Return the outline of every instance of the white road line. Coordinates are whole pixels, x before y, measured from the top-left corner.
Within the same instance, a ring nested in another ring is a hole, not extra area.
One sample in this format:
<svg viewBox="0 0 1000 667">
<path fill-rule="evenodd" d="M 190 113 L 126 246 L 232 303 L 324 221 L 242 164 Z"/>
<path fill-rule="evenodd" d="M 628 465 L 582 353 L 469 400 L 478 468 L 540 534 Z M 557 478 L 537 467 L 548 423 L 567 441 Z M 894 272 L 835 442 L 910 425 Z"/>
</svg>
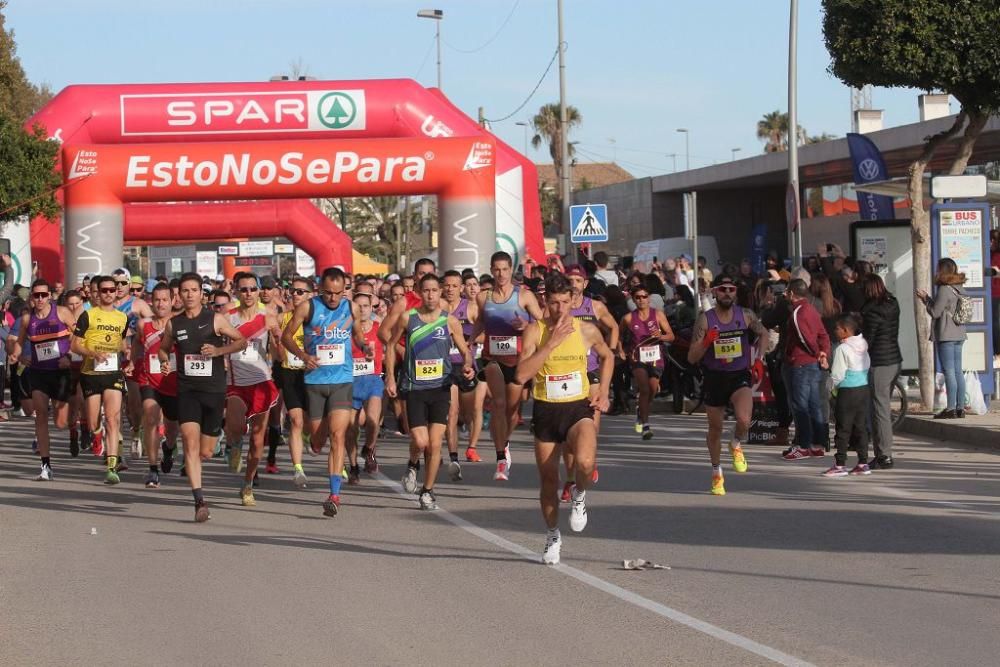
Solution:
<svg viewBox="0 0 1000 667">
<path fill-rule="evenodd" d="M 646 598 L 600 578 L 570 566 L 561 564 L 549 568 L 633 605 L 749 652 L 788 667 L 814 667 L 811 663 L 699 619 L 673 608 Z M 478 526 L 444 509 L 439 509 L 433 514 L 483 540 L 529 561 L 541 563 L 541 555 Z M 375 479 L 408 500 L 415 500 L 414 496 L 405 492 L 399 484 L 379 472 Z"/>
</svg>

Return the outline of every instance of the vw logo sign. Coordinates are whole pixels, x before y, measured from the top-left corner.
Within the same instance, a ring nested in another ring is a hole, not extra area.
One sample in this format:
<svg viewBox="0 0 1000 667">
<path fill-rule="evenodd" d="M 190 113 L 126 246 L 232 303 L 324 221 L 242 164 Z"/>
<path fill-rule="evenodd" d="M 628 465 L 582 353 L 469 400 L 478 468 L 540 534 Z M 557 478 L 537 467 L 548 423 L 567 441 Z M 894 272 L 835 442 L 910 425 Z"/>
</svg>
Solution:
<svg viewBox="0 0 1000 667">
<path fill-rule="evenodd" d="M 860 176 L 867 181 L 880 180 L 880 173 L 881 171 L 878 164 L 875 160 L 869 158 L 864 160 L 859 164 L 858 169 Z"/>
</svg>

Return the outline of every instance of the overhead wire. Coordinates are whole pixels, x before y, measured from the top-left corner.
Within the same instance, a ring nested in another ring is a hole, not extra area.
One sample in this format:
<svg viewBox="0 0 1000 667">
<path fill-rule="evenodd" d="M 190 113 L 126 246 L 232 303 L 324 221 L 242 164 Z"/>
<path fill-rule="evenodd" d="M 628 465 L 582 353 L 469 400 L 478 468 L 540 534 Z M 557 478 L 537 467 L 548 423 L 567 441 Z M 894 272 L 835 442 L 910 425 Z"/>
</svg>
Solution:
<svg viewBox="0 0 1000 667">
<path fill-rule="evenodd" d="M 557 48 L 554 53 L 543 73 L 534 87 L 523 102 L 512 112 L 498 119 L 483 119 L 490 123 L 499 123 L 508 120 L 517 114 L 527 105 L 538 90 L 550 71 L 559 53 L 560 48 Z M 565 46 L 564 42 L 561 46 Z"/>
<path fill-rule="evenodd" d="M 514 4 L 504 20 L 493 36 L 480 46 L 473 49 L 462 49 L 454 46 L 447 41 L 442 40 L 445 46 L 458 53 L 469 54 L 475 53 L 484 49 L 494 42 L 504 30 L 507 25 L 520 4 L 520 0 L 515 0 Z"/>
</svg>

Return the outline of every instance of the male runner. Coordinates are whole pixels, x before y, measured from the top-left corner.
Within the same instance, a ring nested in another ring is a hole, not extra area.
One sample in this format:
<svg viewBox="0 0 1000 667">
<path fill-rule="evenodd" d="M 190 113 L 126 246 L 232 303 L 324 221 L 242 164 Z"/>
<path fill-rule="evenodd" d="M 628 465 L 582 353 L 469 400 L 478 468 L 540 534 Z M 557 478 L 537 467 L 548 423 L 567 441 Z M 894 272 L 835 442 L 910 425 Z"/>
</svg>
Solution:
<svg viewBox="0 0 1000 667">
<path fill-rule="evenodd" d="M 158 355 L 164 329 L 172 314 L 172 300 L 169 286 L 159 282 L 152 291 L 152 307 L 154 318 L 140 322 L 138 333 L 134 338 L 132 355 L 136 368 L 136 376 L 141 392 L 144 428 L 143 437 L 149 468 L 144 483 L 146 488 L 155 489 L 160 487 L 160 457 L 162 449 L 162 468 L 164 473 L 169 473 L 172 468 L 174 451 L 178 433 L 176 355 L 172 352 L 168 355 L 170 372 L 164 375 Z M 164 424 L 164 438 L 160 442 L 159 429 L 161 418 Z"/>
<path fill-rule="evenodd" d="M 39 481 L 50 481 L 52 477 L 50 458 L 49 403 L 53 402 L 53 414 L 55 426 L 60 430 L 68 427 L 70 388 L 70 360 L 68 356 L 71 332 L 76 322 L 67 308 L 57 306 L 51 298 L 50 286 L 43 278 L 32 282 L 30 293 L 30 312 L 23 315 L 15 349 L 15 356 L 20 356 L 26 338 L 31 341 L 31 362 L 27 372 L 34 412 L 37 447 L 41 462 L 41 471 L 35 479 Z"/>
<path fill-rule="evenodd" d="M 268 451 L 265 469 L 265 474 L 279 474 L 280 470 L 277 466 L 277 450 L 284 444 L 281 431 L 282 409 L 281 395 L 279 391 L 277 402 L 270 410 L 267 422 L 267 437 Z M 259 280 L 259 298 L 258 307 L 263 311 L 273 316 L 277 321 L 286 309 L 282 296 L 282 291 L 273 275 L 264 275 Z M 272 376 L 275 376 L 280 365 L 280 359 L 274 355 L 272 362 Z M 272 344 L 281 344 L 276 336 Z"/>
<path fill-rule="evenodd" d="M 80 427 L 83 416 L 83 399 L 80 387 L 80 374 L 83 362 L 83 357 L 70 351 L 70 381 L 69 418 L 70 452 L 73 457 L 78 456 L 81 443 L 81 435 L 89 442 L 89 436 L 85 429 L 82 435 Z M 64 304 L 69 311 L 74 323 L 85 310 L 85 297 L 81 291 L 71 289 L 64 294 Z"/>
<path fill-rule="evenodd" d="M 307 479 L 303 469 L 302 461 L 304 440 L 304 431 L 312 436 L 311 423 L 304 418 L 307 400 L 304 378 L 304 362 L 281 345 L 278 352 L 281 363 L 275 370 L 275 375 L 289 419 L 289 447 L 293 468 L 293 484 L 302 490 L 307 484 Z M 280 326 L 283 332 L 292 317 L 293 310 L 313 297 L 313 284 L 311 279 L 299 276 L 292 279 L 291 296 L 292 309 L 281 313 Z M 304 345 L 304 335 L 300 325 L 292 334 L 301 349 Z"/>
<path fill-rule="evenodd" d="M 365 444 L 362 450 L 362 456 L 365 461 L 365 473 L 374 474 L 379 469 L 375 454 L 382 411 L 382 399 L 385 389 L 383 377 L 383 356 L 382 344 L 378 339 L 379 323 L 372 318 L 372 294 L 362 291 L 355 294 L 353 300 L 356 306 L 365 340 L 370 348 L 374 350 L 374 358 L 367 359 L 363 351 L 357 348 L 353 349 L 353 416 L 346 440 L 347 454 L 350 462 L 348 484 L 358 484 L 360 479 L 360 467 L 358 463 L 357 445 L 361 428 L 365 430 Z M 371 288 L 367 283 L 361 283 L 358 287 L 365 286 Z"/>
<path fill-rule="evenodd" d="M 559 500 L 559 445 L 572 450 L 576 483 L 571 489 L 571 506 L 570 527 L 575 532 L 581 532 L 587 524 L 586 493 L 595 467 L 597 444 L 597 430 L 594 421 L 594 410 L 607 411 L 609 407 L 609 389 L 614 367 L 614 356 L 597 326 L 575 319 L 571 312 L 572 288 L 563 275 L 552 271 L 545 279 L 546 315 L 529 325 L 523 336 L 522 357 L 517 369 L 516 380 L 521 386 L 533 378 L 534 411 L 532 420 L 535 442 L 535 454 L 541 480 L 540 501 L 543 517 L 548 528 L 542 559 L 545 564 L 559 564 L 561 548 L 561 536 L 558 526 Z M 588 352 L 595 349 L 600 360 L 599 391 L 591 394 L 587 369 Z"/>
<path fill-rule="evenodd" d="M 707 443 L 712 466 L 711 494 L 725 495 L 724 481 L 721 466 L 721 438 L 725 408 L 732 402 L 736 420 L 733 436 L 729 446 L 735 472 L 747 472 L 748 466 L 741 445 L 748 433 L 752 411 L 751 370 L 759 377 L 762 370 L 768 337 L 765 329 L 753 312 L 735 305 L 737 286 L 731 277 L 721 274 L 711 282 L 716 304 L 713 308 L 699 315 L 694 328 L 688 358 L 689 363 L 703 365 L 703 387 L 708 425 Z M 751 369 L 750 332 L 757 336 L 757 352 L 756 361 Z"/>
<path fill-rule="evenodd" d="M 175 353 L 178 378 L 178 417 L 185 454 L 185 470 L 191 486 L 194 499 L 196 522 L 206 522 L 211 516 L 202 491 L 202 460 L 210 458 L 222 429 L 226 387 L 224 356 L 246 348 L 247 342 L 242 333 L 234 327 L 224 315 L 203 307 L 201 278 L 194 272 L 181 275 L 179 291 L 184 310 L 170 319 L 164 329 L 158 354 L 162 373 L 168 374 L 173 370 L 170 364 L 170 351 Z"/>
<path fill-rule="evenodd" d="M 77 321 L 71 343 L 71 350 L 84 357 L 81 373 L 81 386 L 86 404 L 87 423 L 92 436 L 91 449 L 95 456 L 100 456 L 108 449 L 105 484 L 119 484 L 119 455 L 122 401 L 125 383 L 121 353 L 129 353 L 125 340 L 127 325 L 127 316 L 115 308 L 114 303 L 118 290 L 112 276 L 100 276 L 97 281 L 99 305 L 83 313 Z M 101 421 L 102 406 L 104 415 L 103 431 Z M 130 361 L 127 368 L 131 370 Z"/>
<path fill-rule="evenodd" d="M 258 307 L 260 290 L 257 277 L 251 273 L 238 273 L 235 278 L 239 302 L 237 307 L 228 312 L 230 324 L 239 330 L 248 343 L 244 349 L 230 354 L 228 358 L 228 381 L 225 423 L 226 441 L 230 444 L 229 469 L 238 474 L 243 467 L 242 446 L 243 436 L 249 425 L 250 446 L 247 455 L 244 483 L 240 492 L 242 506 L 251 507 L 257 505 L 252 490 L 254 477 L 262 457 L 269 413 L 278 400 L 278 390 L 273 381 L 270 357 L 277 357 L 274 347 L 281 334 L 276 316 Z"/>
<path fill-rule="evenodd" d="M 491 271 L 494 281 L 493 289 L 479 293 L 477 305 L 480 316 L 475 323 L 470 339 L 475 340 L 482 334 L 486 335 L 484 357 L 487 361 L 483 374 L 488 385 L 496 418 L 491 419 L 490 427 L 497 458 L 497 467 L 494 480 L 509 481 L 511 462 L 509 447 L 509 438 L 517 423 L 523 386 L 516 381 L 517 362 L 521 354 L 522 335 L 529 323 L 527 318 L 541 319 L 543 315 L 534 294 L 512 284 L 512 258 L 506 252 L 498 251 L 491 256 Z"/>
<path fill-rule="evenodd" d="M 406 350 L 404 358 L 406 366 L 401 376 L 408 393 L 407 412 L 410 429 L 410 450 L 407 472 L 403 479 L 403 487 L 409 494 L 417 491 L 417 474 L 422 456 L 426 466 L 424 482 L 419 492 L 419 507 L 424 510 L 436 510 L 437 506 L 433 489 L 440 462 L 440 449 L 448 421 L 452 375 L 451 347 L 457 347 L 463 359 L 462 376 L 467 382 L 474 377 L 473 361 L 458 320 L 442 309 L 440 301 L 441 289 L 439 279 L 433 274 L 426 274 L 420 279 L 421 306 L 406 312 L 405 317 L 397 320 L 390 338 L 390 346 L 403 338 Z M 395 359 L 391 357 L 386 360 L 387 372 L 386 391 L 389 396 L 396 396 L 397 388 L 394 372 Z"/>
<path fill-rule="evenodd" d="M 481 427 L 481 412 L 486 390 L 485 383 L 481 383 L 474 377 L 467 380 L 462 376 L 462 366 L 464 359 L 458 347 L 453 345 L 449 353 L 454 371 L 450 389 L 450 409 L 448 417 L 447 442 L 450 460 L 448 470 L 451 481 L 461 481 L 462 476 L 458 453 L 458 423 L 460 415 L 469 430 L 470 442 L 466 452 L 466 457 L 468 461 L 480 460 L 475 449 Z M 458 320 L 467 346 L 476 351 L 469 339 L 477 316 L 476 304 L 463 296 L 462 276 L 458 271 L 450 270 L 444 273 L 442 284 L 442 308 Z"/>
<path fill-rule="evenodd" d="M 130 348 L 140 319 L 151 319 L 154 315 L 149 305 L 138 295 L 131 292 L 130 288 L 134 286 L 139 288 L 141 293 L 141 277 L 139 285 L 133 285 L 133 278 L 128 270 L 123 267 L 115 270 L 112 275 L 117 288 L 115 308 L 127 316 L 127 330 L 125 334 L 125 344 Z M 133 448 L 137 448 L 142 414 L 142 402 L 140 389 L 132 371 L 125 371 L 127 414 L 132 430 Z"/>
<path fill-rule="evenodd" d="M 320 295 L 297 306 L 285 328 L 281 339 L 285 349 L 303 361 L 306 367 L 305 376 L 309 415 L 315 432 L 323 421 L 327 423 L 331 445 L 328 460 L 330 493 L 324 504 L 324 516 L 335 517 L 340 509 L 340 491 L 345 455 L 345 442 L 353 408 L 353 354 L 352 341 L 363 349 L 367 359 L 374 359 L 374 352 L 365 341 L 356 306 L 344 298 L 347 278 L 341 269 L 327 268 L 321 278 Z M 303 327 L 304 347 L 299 345 L 294 335 L 299 326 Z"/>
</svg>

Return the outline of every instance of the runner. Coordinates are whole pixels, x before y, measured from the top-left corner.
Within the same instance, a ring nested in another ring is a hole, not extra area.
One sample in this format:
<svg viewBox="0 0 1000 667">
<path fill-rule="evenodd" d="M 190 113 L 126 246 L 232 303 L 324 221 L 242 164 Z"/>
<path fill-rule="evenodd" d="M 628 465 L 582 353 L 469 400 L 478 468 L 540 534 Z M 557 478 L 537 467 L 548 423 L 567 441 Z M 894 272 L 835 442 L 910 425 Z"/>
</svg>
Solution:
<svg viewBox="0 0 1000 667">
<path fill-rule="evenodd" d="M 269 413 L 267 425 L 267 437 L 268 451 L 265 469 L 265 474 L 279 474 L 280 470 L 277 466 L 277 451 L 284 443 L 281 430 L 283 408 L 280 391 L 277 401 Z M 282 291 L 275 278 L 269 274 L 260 278 L 259 307 L 265 312 L 271 315 L 278 321 L 287 308 L 282 298 Z M 272 362 L 272 377 L 276 377 L 278 368 L 280 368 L 281 360 L 276 354 Z M 279 335 L 271 342 L 276 345 L 280 345 Z"/>
<path fill-rule="evenodd" d="M 155 318 L 140 322 L 138 334 L 134 338 L 132 355 L 136 368 L 136 376 L 141 392 L 144 428 L 143 441 L 149 467 L 144 483 L 146 488 L 155 489 L 160 487 L 160 458 L 162 450 L 162 469 L 165 474 L 171 471 L 178 432 L 176 355 L 172 352 L 168 354 L 170 373 L 163 374 L 158 354 L 164 329 L 172 314 L 172 300 L 169 286 L 159 282 L 152 291 L 152 308 Z M 161 441 L 159 427 L 162 420 L 164 428 L 164 436 Z"/>
<path fill-rule="evenodd" d="M 14 354 L 19 357 L 26 338 L 31 341 L 30 365 L 28 369 L 28 379 L 35 419 L 35 436 L 42 466 L 36 480 L 49 482 L 52 478 L 50 457 L 49 404 L 53 404 L 53 420 L 57 429 L 64 429 L 68 426 L 70 389 L 70 360 L 68 356 L 71 332 L 76 322 L 67 308 L 57 306 L 51 298 L 51 288 L 43 278 L 32 282 L 30 293 L 30 312 L 23 315 Z"/>
<path fill-rule="evenodd" d="M 451 346 L 449 354 L 453 373 L 450 384 L 450 405 L 447 428 L 447 444 L 449 455 L 448 475 L 453 482 L 462 481 L 462 474 L 458 452 L 458 424 L 460 413 L 466 425 L 469 426 L 471 438 L 476 418 L 474 414 L 476 400 L 482 384 L 482 394 L 485 398 L 485 384 L 479 382 L 474 375 L 470 380 L 463 377 L 462 366 L 464 358 L 457 346 Z M 469 340 L 476 317 L 475 303 L 471 304 L 462 294 L 462 276 L 458 271 L 450 270 L 443 274 L 441 305 L 444 311 L 452 314 L 462 327 L 463 339 L 469 347 Z M 470 441 L 470 445 L 466 452 L 466 458 L 471 461 L 472 457 L 479 458 Z"/>
<path fill-rule="evenodd" d="M 100 458 L 107 449 L 107 470 L 104 483 L 113 485 L 119 483 L 119 454 L 122 404 L 125 385 L 122 360 L 123 354 L 129 352 L 125 342 L 127 316 L 113 306 L 118 289 L 112 276 L 99 276 L 97 282 L 99 304 L 80 315 L 71 342 L 72 351 L 84 357 L 81 373 L 81 386 L 84 396 L 88 428 L 92 435 L 91 452 Z M 102 407 L 105 418 L 101 424 Z M 131 370 L 130 362 L 126 369 Z"/>
<path fill-rule="evenodd" d="M 377 336 L 381 325 L 372 319 L 372 295 L 362 292 L 353 297 L 366 343 L 374 350 L 374 359 L 367 359 L 362 349 L 353 349 L 353 416 L 346 441 L 347 451 L 350 462 L 348 484 L 359 484 L 360 474 L 357 450 L 359 435 L 362 428 L 365 432 L 365 444 L 362 450 L 366 473 L 373 474 L 378 470 L 376 451 L 378 434 L 382 413 L 382 398 L 386 388 L 383 379 L 383 348 Z"/>
<path fill-rule="evenodd" d="M 603 303 L 584 294 L 589 282 L 585 269 L 578 264 L 567 268 L 565 275 L 572 288 L 571 313 L 578 321 L 590 323 L 600 330 L 610 350 L 618 349 L 619 333 L 618 324 Z M 572 451 L 568 448 L 563 448 L 563 456 L 567 477 L 560 500 L 567 503 L 571 501 L 571 488 L 574 483 L 573 472 L 575 468 Z M 590 384 L 591 399 L 600 388 L 599 375 L 600 361 L 595 349 L 591 348 L 588 354 L 588 362 L 587 371 Z M 594 410 L 594 421 L 596 429 L 600 432 L 601 411 Z M 596 462 L 592 482 L 596 484 L 599 478 Z"/>
<path fill-rule="evenodd" d="M 402 480 L 403 488 L 409 493 L 417 492 L 417 473 L 422 457 L 426 467 L 423 486 L 419 490 L 419 507 L 424 510 L 434 510 L 438 508 L 433 490 L 440 463 L 440 450 L 447 426 L 450 404 L 450 391 L 453 369 L 450 353 L 452 346 L 457 347 L 463 359 L 462 376 L 467 382 L 474 377 L 473 361 L 458 320 L 440 307 L 441 288 L 439 279 L 434 274 L 425 274 L 420 281 L 421 305 L 406 312 L 405 317 L 397 320 L 390 337 L 390 346 L 403 338 L 405 345 L 405 368 L 402 374 L 403 384 L 408 392 L 407 413 L 410 429 L 410 451 L 407 471 Z M 395 359 L 391 357 L 387 359 L 386 393 L 390 396 L 397 395 L 397 386 L 394 374 Z"/>
<path fill-rule="evenodd" d="M 704 378 L 703 387 L 708 425 L 707 443 L 712 466 L 712 495 L 725 495 L 724 481 L 721 465 L 721 438 L 725 411 L 728 404 L 732 403 L 736 419 L 736 425 L 729 446 L 735 472 L 747 472 L 748 466 L 741 444 L 747 436 L 752 411 L 751 370 L 758 376 L 762 371 L 768 337 L 765 329 L 753 312 L 735 305 L 737 285 L 730 276 L 722 274 L 713 279 L 712 286 L 716 303 L 715 307 L 699 315 L 694 328 L 688 358 L 689 363 L 702 365 Z M 757 360 L 751 369 L 751 331 L 757 338 Z"/>
<path fill-rule="evenodd" d="M 544 564 L 554 565 L 560 562 L 561 536 L 558 526 L 559 502 L 559 447 L 572 450 L 576 483 L 571 489 L 570 527 L 575 532 L 581 532 L 587 524 L 586 491 L 595 468 L 597 444 L 597 430 L 594 420 L 594 411 L 606 411 L 609 407 L 609 389 L 614 367 L 614 356 L 597 326 L 573 318 L 571 304 L 573 290 L 563 274 L 552 272 L 545 279 L 546 315 L 530 324 L 524 334 L 523 350 L 515 379 L 521 385 L 533 379 L 534 412 L 532 422 L 535 441 L 535 455 L 541 479 L 540 505 L 547 528 L 546 542 L 542 557 Z M 600 362 L 599 391 L 590 393 L 588 373 L 588 350 L 596 350 Z"/>
<path fill-rule="evenodd" d="M 138 285 L 134 284 L 133 278 L 128 270 L 123 267 L 115 270 L 112 275 L 117 288 L 115 308 L 127 316 L 127 330 L 125 334 L 125 343 L 131 350 L 132 338 L 137 333 L 138 323 L 141 319 L 152 319 L 154 315 L 149 305 L 141 298 L 142 282 L 140 277 Z M 125 374 L 127 415 L 131 426 L 131 437 L 133 444 L 133 450 L 137 449 L 140 436 L 142 409 L 142 402 L 140 388 L 131 370 L 127 370 Z M 138 292 L 131 292 L 132 288 L 136 288 Z"/>
<path fill-rule="evenodd" d="M 289 420 L 289 449 L 293 467 L 293 484 L 300 489 L 306 488 L 308 480 L 304 472 L 302 463 L 304 439 L 304 432 L 312 437 L 311 423 L 304 418 L 307 401 L 304 373 L 305 366 L 301 359 L 290 352 L 281 345 L 278 352 L 281 363 L 275 370 L 275 375 Z M 293 310 L 313 297 L 313 284 L 311 279 L 297 276 L 292 280 L 291 303 Z M 283 332 L 294 313 L 291 309 L 281 314 L 280 325 Z M 304 336 L 301 325 L 292 333 L 300 349 L 304 344 Z"/>
<path fill-rule="evenodd" d="M 324 515 L 334 517 L 340 510 L 340 491 L 345 455 L 345 440 L 353 409 L 353 352 L 352 341 L 363 349 L 367 359 L 374 359 L 374 352 L 365 341 L 356 306 L 344 298 L 346 275 L 339 268 L 327 268 L 321 278 L 320 295 L 300 304 L 294 311 L 283 332 L 282 341 L 285 349 L 303 361 L 306 369 L 304 378 L 308 401 L 308 411 L 315 432 L 323 421 L 327 423 L 331 445 L 328 460 L 330 493 L 324 504 Z M 304 347 L 299 345 L 294 335 L 301 325 L 304 335 Z"/>
<path fill-rule="evenodd" d="M 81 444 L 90 442 L 90 434 L 86 427 L 81 428 L 81 419 L 85 421 L 83 415 L 83 398 L 80 386 L 80 376 L 84 358 L 70 350 L 70 396 L 69 403 L 70 407 L 69 418 L 70 452 L 73 457 L 78 456 Z M 64 302 L 72 317 L 75 322 L 85 310 L 86 303 L 83 292 L 77 290 L 68 290 L 64 296 Z"/>
<path fill-rule="evenodd" d="M 641 433 L 643 441 L 652 439 L 653 433 L 649 425 L 650 403 L 660 390 L 660 379 L 664 370 L 664 356 L 661 343 L 674 341 L 674 334 L 663 312 L 650 306 L 650 291 L 641 284 L 631 289 L 631 295 L 637 309 L 622 318 L 621 331 L 628 332 L 628 349 L 630 356 L 634 383 L 638 392 L 637 411 L 635 433 Z"/>
<path fill-rule="evenodd" d="M 517 362 L 521 353 L 522 335 L 529 323 L 528 318 L 541 319 L 542 313 L 534 294 L 512 284 L 512 259 L 508 253 L 500 251 L 491 256 L 491 272 L 495 282 L 492 289 L 479 293 L 477 306 L 480 316 L 475 323 L 471 338 L 475 341 L 484 332 L 487 338 L 483 357 L 488 361 L 482 374 L 488 385 L 496 418 L 491 419 L 490 427 L 497 458 L 497 467 L 493 480 L 509 481 L 511 464 L 509 438 L 517 423 L 523 386 L 516 381 Z"/>
<path fill-rule="evenodd" d="M 180 278 L 179 291 L 184 310 L 170 319 L 164 329 L 158 354 L 162 373 L 169 374 L 172 370 L 169 353 L 173 352 L 177 362 L 178 388 L 177 414 L 184 448 L 185 468 L 194 499 L 196 522 L 206 522 L 211 516 L 202 491 L 202 459 L 210 459 L 222 429 L 226 387 L 224 356 L 244 349 L 247 343 L 241 332 L 231 325 L 225 316 L 202 306 L 203 297 L 201 279 L 196 273 L 184 273 Z"/>
<path fill-rule="evenodd" d="M 469 443 L 465 453 L 466 461 L 477 462 L 481 461 L 477 447 L 484 425 L 489 415 L 485 414 L 484 407 L 488 391 L 487 382 L 478 382 L 478 374 L 475 392 L 459 392 L 459 415 L 463 423 L 468 430 Z M 478 296 L 481 290 L 478 279 L 472 271 L 467 269 L 463 274 L 463 298 L 466 303 L 464 318 L 460 308 L 454 314 L 462 325 L 467 343 L 473 350 L 477 366 L 481 366 L 481 360 L 483 348 L 482 337 L 472 340 L 473 330 L 480 314 L 478 308 Z"/>
<path fill-rule="evenodd" d="M 230 447 L 228 460 L 230 470 L 238 474 L 243 467 L 242 444 L 244 434 L 249 430 L 250 447 L 247 453 L 244 481 L 240 493 L 242 505 L 248 507 L 256 506 L 253 490 L 254 477 L 262 457 L 270 409 L 277 403 L 278 391 L 272 379 L 272 368 L 269 355 L 277 356 L 274 346 L 281 336 L 277 317 L 267 310 L 259 307 L 260 288 L 257 277 L 251 273 L 239 273 L 234 277 L 239 301 L 238 306 L 227 313 L 230 324 L 240 332 L 247 342 L 244 348 L 228 356 L 228 385 L 226 396 L 225 435 Z"/>
</svg>

